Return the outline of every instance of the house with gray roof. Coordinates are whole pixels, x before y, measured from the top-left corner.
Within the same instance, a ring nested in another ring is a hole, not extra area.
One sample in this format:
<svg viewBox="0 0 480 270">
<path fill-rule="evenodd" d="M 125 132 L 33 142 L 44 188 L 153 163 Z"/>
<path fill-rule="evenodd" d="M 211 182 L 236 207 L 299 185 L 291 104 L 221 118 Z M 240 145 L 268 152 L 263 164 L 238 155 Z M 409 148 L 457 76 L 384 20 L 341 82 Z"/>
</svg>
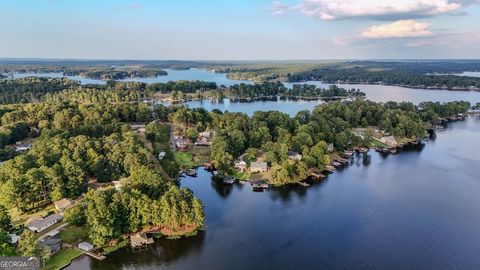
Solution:
<svg viewBox="0 0 480 270">
<path fill-rule="evenodd" d="M 250 167 L 250 171 L 253 173 L 257 173 L 266 172 L 268 171 L 268 166 L 266 162 L 252 162 Z"/>
<path fill-rule="evenodd" d="M 63 218 L 61 215 L 57 214 L 53 214 L 49 216 L 41 219 L 34 220 L 27 224 L 28 229 L 29 229 L 34 232 L 41 232 L 49 228 L 55 224 L 61 221 Z"/>
</svg>

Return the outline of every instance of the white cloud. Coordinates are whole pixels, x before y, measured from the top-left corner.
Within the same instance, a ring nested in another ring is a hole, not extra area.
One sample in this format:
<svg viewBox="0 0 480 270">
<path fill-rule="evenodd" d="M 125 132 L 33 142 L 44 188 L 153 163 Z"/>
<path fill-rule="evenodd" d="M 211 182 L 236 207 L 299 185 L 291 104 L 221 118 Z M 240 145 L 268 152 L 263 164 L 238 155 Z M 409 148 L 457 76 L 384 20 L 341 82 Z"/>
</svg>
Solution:
<svg viewBox="0 0 480 270">
<path fill-rule="evenodd" d="M 360 33 L 360 37 L 369 39 L 390 38 L 410 38 L 432 36 L 433 34 L 429 29 L 429 24 L 412 20 L 400 20 L 388 24 L 376 25 L 370 27 L 364 30 Z"/>
<path fill-rule="evenodd" d="M 462 6 L 461 0 L 301 0 L 297 5 L 288 6 L 278 1 L 273 2 L 271 9 L 274 14 L 283 14 L 288 11 L 292 12 L 296 12 L 326 20 L 331 20 L 361 18 L 366 18 L 384 20 L 416 18 L 428 17 L 451 12 L 459 10 Z"/>
<path fill-rule="evenodd" d="M 138 2 L 134 2 L 120 7 L 118 9 L 123 11 L 127 11 L 138 10 L 142 8 L 142 4 Z"/>
</svg>

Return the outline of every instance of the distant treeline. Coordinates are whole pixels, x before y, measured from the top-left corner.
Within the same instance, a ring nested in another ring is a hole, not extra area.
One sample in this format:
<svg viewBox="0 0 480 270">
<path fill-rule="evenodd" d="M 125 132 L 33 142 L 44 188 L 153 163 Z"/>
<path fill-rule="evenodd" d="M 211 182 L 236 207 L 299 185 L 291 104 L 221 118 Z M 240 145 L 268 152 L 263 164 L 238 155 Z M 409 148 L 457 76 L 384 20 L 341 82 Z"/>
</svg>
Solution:
<svg viewBox="0 0 480 270">
<path fill-rule="evenodd" d="M 230 96 L 234 98 L 238 98 L 242 99 L 249 98 L 249 99 L 262 97 L 285 96 L 312 98 L 344 97 L 351 96 L 361 97 L 366 95 L 364 93 L 356 89 L 347 90 L 334 85 L 326 89 L 317 87 L 314 85 L 302 84 L 304 85 L 294 85 L 291 90 L 286 87 L 280 82 L 266 82 L 259 84 L 236 84 L 230 87 Z"/>
<path fill-rule="evenodd" d="M 66 71 L 63 73 L 67 76 L 79 76 L 87 78 L 95 79 L 110 80 L 119 80 L 129 78 L 142 78 L 162 76 L 169 75 L 166 71 L 159 69 L 145 69 L 123 70 L 117 70 L 111 69 L 113 70 L 87 70 L 83 71 L 79 70 L 71 71 Z"/>
<path fill-rule="evenodd" d="M 78 83 L 74 81 L 64 78 L 29 77 L 11 80 L 0 80 L 0 104 L 13 103 L 19 103 L 30 102 L 38 99 L 46 93 L 55 92 L 74 87 L 78 87 Z"/>
<path fill-rule="evenodd" d="M 471 87 L 480 88 L 480 78 L 449 75 L 433 75 L 419 74 L 406 70 L 379 70 L 362 67 L 357 67 L 353 68 L 332 69 L 324 68 L 305 71 L 289 75 L 288 80 L 292 82 L 297 82 L 311 80 L 317 80 L 329 83 L 334 83 L 338 82 L 347 83 L 380 83 L 390 85 L 398 85 L 410 87 L 425 87 L 438 88 L 457 89 L 455 88 L 467 89 Z"/>
</svg>

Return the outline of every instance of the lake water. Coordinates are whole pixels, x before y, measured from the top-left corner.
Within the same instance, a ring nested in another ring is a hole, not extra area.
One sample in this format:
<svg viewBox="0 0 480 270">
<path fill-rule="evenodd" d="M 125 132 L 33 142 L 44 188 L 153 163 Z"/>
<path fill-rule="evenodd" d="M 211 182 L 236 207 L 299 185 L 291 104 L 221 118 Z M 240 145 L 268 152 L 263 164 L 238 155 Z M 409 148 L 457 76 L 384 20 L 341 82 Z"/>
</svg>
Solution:
<svg viewBox="0 0 480 270">
<path fill-rule="evenodd" d="M 366 93 L 368 99 L 378 102 L 395 101 L 408 101 L 417 104 L 423 101 L 435 101 L 444 102 L 462 100 L 468 101 L 474 104 L 480 101 L 480 92 L 417 89 L 413 89 L 401 87 L 380 85 L 368 85 L 342 84 L 338 86 L 348 89 L 353 88 L 357 88 Z M 229 103 L 231 102 L 218 103 L 202 102 L 197 101 L 187 103 L 192 107 L 204 107 L 208 109 L 217 109 L 230 111 L 251 113 L 256 110 L 280 110 L 290 114 L 294 114 L 299 111 L 307 109 L 310 110 L 320 103 L 316 101 L 288 102 L 274 102 L 270 101 L 250 103 Z M 200 69 L 180 70 L 175 70 L 165 69 L 169 74 L 166 76 L 161 76 L 153 78 L 130 78 L 123 81 L 142 81 L 147 83 L 160 82 L 165 82 L 179 80 L 194 80 L 211 81 L 215 82 L 219 85 L 232 85 L 238 83 L 253 83 L 249 81 L 233 80 L 228 79 L 225 74 Z M 18 73 L 13 76 L 17 78 L 32 76 L 63 77 L 62 73 L 32 74 L 34 73 L 22 74 Z M 83 84 L 88 84 L 92 83 L 105 84 L 105 81 L 101 80 L 88 79 L 75 76 L 67 77 L 79 81 Z M 309 81 L 304 83 L 316 85 L 320 87 L 327 87 L 332 84 L 327 84 L 317 81 Z M 294 83 L 284 83 L 287 87 L 291 88 Z"/>
<path fill-rule="evenodd" d="M 480 72 L 478 71 L 465 71 L 461 73 L 447 74 L 432 74 L 435 75 L 452 75 L 459 76 L 476 77 L 480 77 Z"/>
<path fill-rule="evenodd" d="M 199 168 L 198 178 L 186 178 L 180 183 L 189 188 L 205 203 L 207 230 L 195 237 L 177 240 L 157 240 L 156 244 L 148 250 L 134 253 L 128 247 L 115 252 L 104 261 L 98 261 L 85 257 L 77 258 L 67 270 L 99 269 L 151 270 L 156 269 L 273 269 L 340 269 L 344 270 L 369 269 L 417 270 L 430 269 L 441 270 L 480 269 L 480 182 L 479 151 L 480 119 L 472 117 L 465 121 L 453 123 L 422 148 L 405 151 L 395 155 L 384 156 L 371 150 L 367 157 L 356 156 L 350 166 L 331 175 L 324 181 L 314 184 L 307 188 L 297 186 L 272 189 L 262 193 L 253 193 L 249 184 L 222 185 L 211 181 L 210 174 Z"/>
<path fill-rule="evenodd" d="M 160 76 L 152 78 L 129 78 L 121 81 L 138 81 L 148 83 L 163 83 L 171 81 L 186 80 L 197 80 L 211 82 L 216 82 L 219 86 L 223 85 L 228 86 L 241 83 L 252 84 L 253 82 L 245 80 L 232 80 L 227 78 L 225 73 L 215 73 L 215 72 L 202 69 L 193 68 L 188 70 L 180 70 L 164 69 L 169 74 L 166 76 Z"/>
</svg>

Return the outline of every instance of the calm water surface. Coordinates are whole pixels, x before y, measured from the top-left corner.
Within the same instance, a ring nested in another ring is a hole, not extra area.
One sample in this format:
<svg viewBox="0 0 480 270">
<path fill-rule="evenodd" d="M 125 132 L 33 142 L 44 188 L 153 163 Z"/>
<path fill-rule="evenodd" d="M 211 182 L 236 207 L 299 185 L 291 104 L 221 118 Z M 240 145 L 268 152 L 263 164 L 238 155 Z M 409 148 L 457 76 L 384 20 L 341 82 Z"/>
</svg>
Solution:
<svg viewBox="0 0 480 270">
<path fill-rule="evenodd" d="M 372 150 L 367 157 L 357 156 L 350 166 L 329 176 L 325 181 L 317 183 L 306 189 L 299 187 L 285 187 L 261 193 L 252 193 L 250 185 L 236 184 L 232 186 L 218 185 L 211 181 L 210 174 L 200 169 L 198 177 L 182 180 L 182 185 L 191 189 L 204 201 L 207 223 L 207 231 L 195 237 L 178 240 L 158 240 L 150 250 L 134 253 L 127 248 L 115 252 L 104 261 L 98 261 L 85 257 L 78 258 L 67 270 L 92 269 L 140 269 L 144 270 L 167 269 L 371 269 L 415 270 L 420 269 L 452 270 L 461 269 L 480 269 L 480 157 L 479 153 L 480 118 L 471 118 L 463 122 L 454 123 L 422 148 L 384 157 Z"/>
<path fill-rule="evenodd" d="M 413 89 L 393 86 L 375 85 L 366 85 L 342 84 L 338 86 L 348 89 L 353 88 L 358 88 L 367 94 L 367 98 L 373 101 L 379 102 L 394 101 L 408 101 L 417 104 L 423 101 L 435 101 L 444 102 L 462 100 L 468 101 L 474 103 L 480 102 L 480 92 L 458 91 L 439 90 Z M 299 111 L 307 109 L 310 110 L 320 103 L 318 101 L 286 102 L 272 102 L 272 101 L 249 103 L 232 103 L 228 102 L 220 103 L 201 102 L 195 101 L 187 104 L 192 107 L 204 107 L 208 109 L 217 109 L 230 111 L 252 113 L 256 110 L 280 110 L 290 114 L 294 114 Z M 226 74 L 218 73 L 201 69 L 177 70 L 166 69 L 169 75 L 152 78 L 130 78 L 123 81 L 140 81 L 148 83 L 173 81 L 180 80 L 194 80 L 211 81 L 215 82 L 219 85 L 231 85 L 239 83 L 253 83 L 249 81 L 235 80 L 231 80 L 226 77 Z M 62 73 L 48 73 L 44 74 L 26 73 L 16 73 L 13 78 L 18 78 L 32 76 L 63 77 Z M 79 81 L 83 84 L 106 84 L 103 80 L 88 79 L 75 76 L 69 76 L 70 79 Z M 322 87 L 327 87 L 332 84 L 327 84 L 317 81 L 308 81 L 307 84 L 313 84 Z M 294 83 L 284 83 L 287 87 L 291 88 Z"/>
</svg>

